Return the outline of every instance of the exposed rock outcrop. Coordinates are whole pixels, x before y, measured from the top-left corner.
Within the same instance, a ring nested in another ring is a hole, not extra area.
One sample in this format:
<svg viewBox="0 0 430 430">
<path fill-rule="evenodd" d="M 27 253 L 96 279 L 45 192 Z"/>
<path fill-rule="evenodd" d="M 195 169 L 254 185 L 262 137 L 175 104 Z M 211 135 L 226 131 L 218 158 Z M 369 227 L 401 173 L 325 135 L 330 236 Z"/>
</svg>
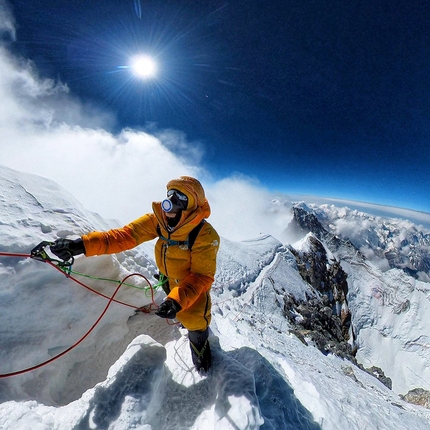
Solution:
<svg viewBox="0 0 430 430">
<path fill-rule="evenodd" d="M 345 338 L 340 317 L 334 314 L 331 307 L 326 297 L 321 301 L 316 299 L 312 299 L 306 302 L 297 302 L 292 296 L 284 295 L 284 314 L 294 328 L 291 332 L 294 334 L 306 345 L 311 341 L 323 354 L 332 353 L 343 358 L 346 358 L 356 363 L 354 356 L 354 351 L 351 345 Z"/>
<path fill-rule="evenodd" d="M 308 283 L 320 294 L 321 300 L 315 299 L 299 302 L 289 295 L 284 295 L 284 314 L 294 328 L 290 331 L 304 343 L 312 342 L 323 354 L 332 353 L 348 360 L 375 377 L 391 390 L 392 382 L 390 378 L 386 377 L 381 369 L 374 367 L 367 369 L 357 363 L 355 357 L 356 349 L 353 330 L 351 326 L 351 315 L 347 300 L 348 289 L 347 274 L 334 254 L 339 255 L 346 259 L 366 259 L 350 241 L 341 239 L 326 230 L 312 211 L 304 205 L 293 206 L 293 218 L 288 228 L 289 235 L 298 241 L 289 248 L 296 260 L 300 275 Z"/>
<path fill-rule="evenodd" d="M 410 403 L 417 405 L 422 406 L 428 409 L 430 409 L 430 392 L 421 388 L 417 388 L 410 391 L 405 395 L 400 397 L 404 400 Z"/>
<path fill-rule="evenodd" d="M 331 351 L 340 351 L 340 355 L 344 355 L 345 351 L 352 356 L 354 355 L 354 341 L 351 326 L 351 315 L 348 307 L 347 298 L 348 288 L 347 275 L 341 266 L 340 261 L 336 259 L 332 253 L 342 248 L 350 251 L 353 256 L 359 251 L 348 241 L 343 241 L 327 231 L 318 220 L 315 214 L 304 205 L 293 206 L 293 218 L 288 228 L 289 232 L 294 234 L 297 239 L 302 239 L 294 245 L 289 247 L 295 257 L 299 271 L 303 279 L 318 291 L 322 297 L 322 303 L 326 309 L 323 311 L 317 301 L 299 305 L 303 307 L 313 308 L 317 315 L 321 316 L 318 320 L 325 321 L 323 328 L 327 331 L 326 341 L 321 339 L 321 334 L 312 336 L 319 338 L 318 344 L 325 350 L 330 343 L 335 341 L 343 345 L 330 346 Z M 288 315 L 288 307 L 292 302 L 287 298 L 285 311 Z M 293 310 L 301 315 L 303 309 L 296 306 Z M 302 324 L 308 324 L 308 319 L 303 317 Z M 329 310 L 332 315 L 327 315 Z M 342 344 L 346 343 L 348 347 Z"/>
</svg>

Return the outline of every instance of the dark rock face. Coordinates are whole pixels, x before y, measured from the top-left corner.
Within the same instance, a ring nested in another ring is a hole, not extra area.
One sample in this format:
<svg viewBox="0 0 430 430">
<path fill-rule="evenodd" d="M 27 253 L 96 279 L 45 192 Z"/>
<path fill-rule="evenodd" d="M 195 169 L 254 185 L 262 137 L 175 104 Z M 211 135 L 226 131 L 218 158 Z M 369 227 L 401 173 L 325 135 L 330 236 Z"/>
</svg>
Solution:
<svg viewBox="0 0 430 430">
<path fill-rule="evenodd" d="M 284 314 L 294 328 L 292 331 L 304 344 L 308 344 L 307 338 L 314 343 L 319 350 L 325 354 L 332 353 L 343 358 L 349 359 L 356 364 L 353 349 L 345 337 L 343 328 L 341 318 L 333 313 L 332 309 L 325 297 L 322 301 L 315 299 L 299 303 L 292 296 L 284 295 Z"/>
<path fill-rule="evenodd" d="M 301 277 L 323 296 L 321 304 L 317 301 L 312 301 L 296 306 L 295 311 L 304 317 L 300 323 L 304 328 L 312 331 L 322 329 L 322 333 L 327 334 L 327 341 L 321 340 L 321 334 L 312 334 L 311 336 L 319 338 L 317 344 L 321 346 L 324 352 L 328 347 L 333 351 L 339 351 L 339 355 L 344 356 L 344 350 L 353 357 L 354 351 L 351 325 L 351 317 L 347 302 L 348 285 L 347 280 L 347 275 L 342 268 L 340 262 L 332 256 L 328 256 L 327 250 L 324 244 L 333 252 L 342 247 L 351 248 L 353 254 L 357 254 L 357 249 L 350 242 L 343 241 L 326 231 L 313 213 L 300 207 L 293 207 L 294 217 L 288 228 L 295 231 L 297 236 L 300 232 L 302 236 L 313 233 L 307 236 L 306 252 L 289 247 L 295 257 Z M 305 310 L 304 308 L 311 308 L 315 312 L 311 327 L 304 327 L 310 323 L 308 316 L 302 313 L 309 313 L 309 309 Z M 285 303 L 287 307 L 291 302 L 288 298 Z M 337 346 L 336 342 L 343 344 Z M 288 313 L 284 306 L 284 312 Z"/>
<path fill-rule="evenodd" d="M 363 369 L 365 370 L 370 374 L 377 378 L 380 382 L 390 389 L 392 389 L 392 380 L 388 377 L 385 376 L 383 371 L 379 367 L 373 366 L 372 367 L 368 369 Z"/>
<path fill-rule="evenodd" d="M 350 325 L 351 317 L 346 298 L 348 290 L 347 275 L 341 267 L 339 261 L 335 260 L 328 261 L 327 254 L 324 247 L 319 240 L 310 235 L 309 240 L 309 252 L 300 252 L 291 247 L 291 252 L 295 256 L 301 277 L 321 294 L 321 300 L 313 299 L 299 304 L 291 297 L 284 296 L 284 315 L 289 318 L 290 322 L 295 323 L 299 331 L 304 331 L 315 343 L 318 348 L 324 353 L 331 352 L 345 358 L 353 358 L 355 351 L 353 346 L 354 342 Z"/>
<path fill-rule="evenodd" d="M 374 376 L 391 390 L 392 384 L 391 379 L 386 377 L 381 369 L 374 367 L 370 369 L 365 369 L 357 363 L 355 356 L 356 350 L 353 331 L 351 325 L 351 315 L 347 301 L 348 287 L 347 274 L 342 268 L 340 261 L 333 256 L 330 252 L 337 252 L 348 258 L 348 256 L 364 260 L 365 258 L 351 242 L 342 240 L 325 230 L 314 214 L 300 207 L 293 207 L 294 216 L 288 228 L 290 233 L 294 234 L 297 240 L 306 236 L 307 242 L 302 251 L 289 247 L 295 258 L 302 278 L 318 292 L 321 298 L 298 302 L 294 297 L 284 294 L 283 313 L 293 327 L 292 331 L 306 346 L 310 340 L 323 354 L 331 353 L 349 360 L 354 364 Z"/>
</svg>

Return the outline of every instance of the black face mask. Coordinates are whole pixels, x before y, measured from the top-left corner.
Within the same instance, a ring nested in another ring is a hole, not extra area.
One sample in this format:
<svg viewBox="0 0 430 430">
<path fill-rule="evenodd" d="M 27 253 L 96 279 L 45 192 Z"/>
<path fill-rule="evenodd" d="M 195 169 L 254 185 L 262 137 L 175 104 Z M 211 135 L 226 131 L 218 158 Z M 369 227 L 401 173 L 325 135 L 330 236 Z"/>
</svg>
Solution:
<svg viewBox="0 0 430 430">
<path fill-rule="evenodd" d="M 163 200 L 161 204 L 162 208 L 165 212 L 174 213 L 179 213 L 187 208 L 188 203 L 188 199 L 186 195 L 175 189 L 172 189 L 167 192 L 167 199 Z"/>
<path fill-rule="evenodd" d="M 181 218 L 182 212 L 182 211 L 175 214 L 175 217 L 169 218 L 167 218 L 167 226 L 169 231 L 172 231 L 177 225 Z"/>
</svg>

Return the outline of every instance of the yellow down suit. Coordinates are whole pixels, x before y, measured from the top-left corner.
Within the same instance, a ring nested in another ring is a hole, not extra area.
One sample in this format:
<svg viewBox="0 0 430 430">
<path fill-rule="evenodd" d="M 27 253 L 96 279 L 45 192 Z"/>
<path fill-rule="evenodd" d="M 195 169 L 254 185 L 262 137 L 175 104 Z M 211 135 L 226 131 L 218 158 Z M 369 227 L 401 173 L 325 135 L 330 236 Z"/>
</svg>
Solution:
<svg viewBox="0 0 430 430">
<path fill-rule="evenodd" d="M 204 219 L 208 218 L 211 212 L 210 207 L 199 181 L 187 176 L 183 176 L 167 183 L 167 190 L 175 189 L 185 194 L 188 198 L 188 205 L 186 210 L 182 211 L 181 217 L 174 230 L 169 232 L 167 225 L 167 219 L 160 202 L 153 202 L 153 213 L 149 213 L 123 227 L 105 232 L 93 232 L 83 236 L 86 256 L 117 253 L 133 248 L 146 241 L 159 237 L 155 247 L 155 259 L 160 272 L 168 278 L 170 289 L 168 297 L 179 303 L 182 309 L 177 315 L 177 319 L 190 331 L 199 330 L 204 330 L 209 326 L 211 319 L 211 301 L 209 292 L 216 272 L 216 257 L 219 246 L 219 236 L 209 222 L 204 223 L 190 251 L 187 245 L 181 244 L 172 244 L 172 241 L 182 242 L 187 240 L 190 232 Z"/>
</svg>

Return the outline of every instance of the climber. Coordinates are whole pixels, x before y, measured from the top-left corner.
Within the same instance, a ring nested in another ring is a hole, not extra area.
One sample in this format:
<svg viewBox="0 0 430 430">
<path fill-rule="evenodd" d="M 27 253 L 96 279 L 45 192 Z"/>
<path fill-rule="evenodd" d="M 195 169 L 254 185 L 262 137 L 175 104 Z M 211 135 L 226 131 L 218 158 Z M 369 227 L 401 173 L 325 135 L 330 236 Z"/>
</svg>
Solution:
<svg viewBox="0 0 430 430">
<path fill-rule="evenodd" d="M 198 371 L 206 372 L 211 365 L 211 354 L 208 338 L 211 319 L 211 306 L 210 289 L 213 282 L 216 269 L 216 257 L 219 246 L 219 236 L 215 230 L 205 219 L 209 217 L 211 211 L 202 186 L 197 179 L 187 176 L 182 176 L 167 183 L 167 198 L 161 202 L 152 202 L 153 212 L 146 214 L 122 228 L 114 229 L 104 232 L 91 232 L 77 239 L 57 239 L 50 248 L 53 253 L 64 260 L 80 254 L 91 256 L 105 254 L 113 254 L 133 248 L 142 243 L 158 237 L 155 247 L 155 260 L 161 276 L 167 278 L 167 282 L 163 286 L 167 296 L 155 312 L 159 317 L 179 320 L 188 331 L 188 335 L 193 363 Z M 193 233 L 195 237 L 190 244 Z"/>
</svg>

